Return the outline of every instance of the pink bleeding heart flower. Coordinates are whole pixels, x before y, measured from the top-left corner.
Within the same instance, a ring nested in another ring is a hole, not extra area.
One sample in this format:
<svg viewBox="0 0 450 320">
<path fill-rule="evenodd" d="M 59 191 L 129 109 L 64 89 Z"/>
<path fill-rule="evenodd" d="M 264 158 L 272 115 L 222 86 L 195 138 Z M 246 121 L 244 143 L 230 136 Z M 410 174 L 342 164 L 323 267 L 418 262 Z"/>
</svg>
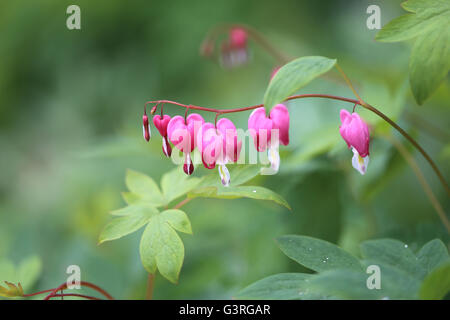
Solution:
<svg viewBox="0 0 450 320">
<path fill-rule="evenodd" d="M 232 47 L 239 48 L 246 47 L 247 43 L 248 36 L 246 31 L 244 29 L 240 28 L 234 28 L 230 30 L 229 38 L 230 44 Z"/>
<path fill-rule="evenodd" d="M 289 125 L 290 119 L 288 110 L 285 105 L 279 104 L 272 108 L 268 118 L 266 114 L 264 107 L 261 107 L 254 110 L 250 116 L 248 122 L 248 126 L 250 133 L 253 138 L 257 151 L 262 152 L 268 149 L 268 158 L 271 164 L 272 174 L 278 172 L 280 161 L 278 149 L 279 143 L 280 142 L 284 145 L 289 145 Z"/>
<path fill-rule="evenodd" d="M 349 148 L 351 148 L 354 154 L 352 160 L 352 164 L 355 169 L 363 175 L 365 174 L 369 161 L 369 148 L 370 138 L 368 126 L 355 111 L 351 115 L 347 110 L 343 109 L 340 112 L 341 125 L 339 128 L 340 134 L 347 144 Z"/>
<path fill-rule="evenodd" d="M 230 30 L 229 37 L 228 41 L 223 43 L 221 49 L 221 61 L 223 66 L 229 68 L 235 67 L 244 64 L 248 61 L 248 49 L 247 42 L 248 37 L 247 33 L 244 29 L 240 28 L 234 28 Z"/>
<path fill-rule="evenodd" d="M 229 186 L 230 180 L 230 175 L 226 165 L 229 162 L 237 162 L 242 146 L 242 142 L 238 140 L 236 128 L 230 119 L 222 118 L 217 122 L 217 126 L 215 126 L 211 123 L 204 123 L 197 135 L 197 144 L 201 152 L 203 165 L 209 169 L 213 169 L 218 164 L 218 168 L 222 183 L 225 186 Z"/>
<path fill-rule="evenodd" d="M 151 136 L 151 130 L 149 124 L 148 117 L 144 112 L 143 119 L 143 133 L 144 139 L 148 142 L 150 140 Z"/>
<path fill-rule="evenodd" d="M 155 115 L 153 118 L 153 123 L 158 130 L 162 137 L 162 150 L 166 157 L 170 157 L 171 155 L 172 149 L 168 141 L 167 136 L 167 129 L 169 122 L 172 118 L 168 115 L 163 115 L 162 117 L 159 115 Z"/>
<path fill-rule="evenodd" d="M 189 115 L 186 120 L 180 116 L 176 116 L 170 119 L 167 128 L 167 135 L 169 139 L 174 145 L 177 148 L 182 151 L 185 155 L 185 162 L 183 168 L 185 173 L 189 175 L 193 173 L 194 169 L 190 154 L 194 149 L 196 145 L 196 140 L 195 138 L 198 131 L 204 123 L 204 119 L 198 114 L 193 113 Z"/>
</svg>

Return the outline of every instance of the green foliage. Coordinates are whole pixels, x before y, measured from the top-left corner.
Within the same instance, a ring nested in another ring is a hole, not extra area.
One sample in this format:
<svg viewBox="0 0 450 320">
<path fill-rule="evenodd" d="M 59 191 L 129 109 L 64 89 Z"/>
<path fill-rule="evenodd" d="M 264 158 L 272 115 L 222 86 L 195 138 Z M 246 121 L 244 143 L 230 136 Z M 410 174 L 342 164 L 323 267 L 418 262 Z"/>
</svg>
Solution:
<svg viewBox="0 0 450 320">
<path fill-rule="evenodd" d="M 260 168 L 254 165 L 233 166 L 230 170 L 230 175 L 232 179 L 229 187 L 224 187 L 218 179 L 216 174 L 205 176 L 202 181 L 198 184 L 196 189 L 188 193 L 189 198 L 201 197 L 227 199 L 247 198 L 272 201 L 289 209 L 290 207 L 286 200 L 280 195 L 266 188 L 258 186 L 241 186 L 241 184 L 245 183 L 259 174 Z"/>
<path fill-rule="evenodd" d="M 403 41 L 415 38 L 410 58 L 409 68 L 411 89 L 418 104 L 422 104 L 436 89 L 448 73 L 450 69 L 450 2 L 443 0 L 409 0 L 402 4 L 404 9 L 410 12 L 393 20 L 383 27 L 377 35 L 375 40 L 387 42 L 394 42 Z"/>
<path fill-rule="evenodd" d="M 277 241 L 282 251 L 290 258 L 308 268 L 317 272 L 321 272 L 337 268 L 341 268 L 359 271 L 362 269 L 358 260 L 350 254 L 340 248 L 329 242 L 322 240 L 304 236 L 289 235 L 287 236 L 278 237 Z"/>
<path fill-rule="evenodd" d="M 313 299 L 320 298 L 319 295 L 308 292 L 308 282 L 312 276 L 308 274 L 296 273 L 282 273 L 267 277 L 252 284 L 241 291 L 236 297 L 244 299 L 256 299 L 260 300 L 269 299 L 291 300 L 296 299 Z"/>
<path fill-rule="evenodd" d="M 184 258 L 184 245 L 176 231 L 192 234 L 191 224 L 185 212 L 177 209 L 166 209 L 173 201 L 183 196 L 190 198 L 202 197 L 232 199 L 245 197 L 255 199 L 270 200 L 289 208 L 288 203 L 278 194 L 266 188 L 258 186 L 240 186 L 259 174 L 259 166 L 235 166 L 230 170 L 234 180 L 230 187 L 223 187 L 216 174 L 207 175 L 201 178 L 187 177 L 179 167 L 164 174 L 161 179 L 161 190 L 152 178 L 142 173 L 131 170 L 127 170 L 125 181 L 129 191 L 123 193 L 124 200 L 129 206 L 110 212 L 117 217 L 105 226 L 99 237 L 99 243 L 118 239 L 130 234 L 146 226 L 140 241 L 140 255 L 143 266 L 150 273 L 154 274 L 157 270 L 166 278 L 173 283 L 177 283 Z M 161 207 L 165 207 L 163 211 L 159 211 Z"/>
<path fill-rule="evenodd" d="M 427 300 L 431 300 L 442 299 L 450 290 L 450 264 L 448 261 L 447 263 L 433 270 L 424 280 L 420 289 L 419 295 L 421 299 Z"/>
<path fill-rule="evenodd" d="M 318 273 L 312 274 L 295 273 L 274 275 L 258 281 L 244 289 L 236 297 L 240 299 L 308 299 L 312 298 L 333 299 L 442 299 L 450 290 L 450 257 L 444 244 L 438 239 L 427 242 L 416 255 L 409 249 L 407 245 L 397 240 L 385 239 L 365 241 L 361 245 L 362 261 L 333 244 L 322 240 L 303 236 L 284 236 L 277 239 L 282 251 L 289 257 L 304 266 Z M 381 289 L 369 289 L 367 285 L 368 277 L 372 274 L 365 272 L 368 266 L 378 266 L 380 270 Z"/>
<path fill-rule="evenodd" d="M 177 283 L 179 275 L 184 259 L 184 247 L 182 242 L 175 230 L 186 233 L 192 234 L 191 226 L 188 217 L 183 211 L 171 209 L 162 212 L 153 216 L 145 229 L 140 242 L 140 254 L 142 262 L 145 268 L 149 273 L 154 274 L 158 268 L 161 274 L 173 283 Z"/>
<path fill-rule="evenodd" d="M 336 60 L 318 56 L 309 56 L 295 59 L 280 68 L 269 84 L 264 96 L 264 104 L 267 114 L 278 103 L 282 102 L 288 97 L 313 80 L 323 74 L 327 72 L 336 64 Z"/>
</svg>

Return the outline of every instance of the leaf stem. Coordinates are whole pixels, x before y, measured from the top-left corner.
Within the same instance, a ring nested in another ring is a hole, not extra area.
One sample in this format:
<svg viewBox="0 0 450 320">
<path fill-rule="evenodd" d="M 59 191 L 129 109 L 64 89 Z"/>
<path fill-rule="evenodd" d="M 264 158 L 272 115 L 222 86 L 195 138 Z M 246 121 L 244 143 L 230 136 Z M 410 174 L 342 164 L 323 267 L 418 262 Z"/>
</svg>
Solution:
<svg viewBox="0 0 450 320">
<path fill-rule="evenodd" d="M 153 298 L 154 284 L 155 274 L 150 273 L 148 274 L 147 287 L 146 296 L 146 300 L 152 300 Z"/>
<path fill-rule="evenodd" d="M 178 209 L 185 205 L 187 203 L 191 201 L 193 199 L 191 198 L 186 198 L 173 207 L 173 209 Z"/>
</svg>

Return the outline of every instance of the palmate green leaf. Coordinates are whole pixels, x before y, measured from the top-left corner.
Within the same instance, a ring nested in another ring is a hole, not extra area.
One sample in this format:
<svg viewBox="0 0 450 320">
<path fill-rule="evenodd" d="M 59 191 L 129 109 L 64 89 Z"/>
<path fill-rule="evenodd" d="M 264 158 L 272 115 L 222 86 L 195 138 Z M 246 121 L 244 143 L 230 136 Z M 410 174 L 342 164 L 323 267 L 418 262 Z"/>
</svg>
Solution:
<svg viewBox="0 0 450 320">
<path fill-rule="evenodd" d="M 450 69 L 450 1 L 442 0 L 410 0 L 402 4 L 403 8 L 410 12 L 393 20 L 383 27 L 374 39 L 385 42 L 394 42 L 407 40 L 416 38 L 410 58 L 409 68 L 411 89 L 418 104 L 422 104 L 437 88 L 448 73 Z"/>
<path fill-rule="evenodd" d="M 108 241 L 115 240 L 127 235 L 136 231 L 145 225 L 150 219 L 153 215 L 158 214 L 158 210 L 156 208 L 146 205 L 140 204 L 142 205 L 133 205 L 123 208 L 119 210 L 115 211 L 115 214 L 121 216 L 114 219 L 104 227 L 99 237 L 99 244 Z"/>
<path fill-rule="evenodd" d="M 313 275 L 301 273 L 283 273 L 270 276 L 260 280 L 250 285 L 239 292 L 235 297 L 237 299 L 273 300 L 277 299 L 286 300 L 294 300 L 299 299 L 303 300 L 310 299 L 319 299 L 323 297 L 308 290 L 308 282 Z"/>
<path fill-rule="evenodd" d="M 433 300 L 445 298 L 446 294 L 450 292 L 450 262 L 448 262 L 434 269 L 434 271 L 428 274 L 424 280 L 420 289 L 419 295 L 421 299 L 428 300 Z"/>
<path fill-rule="evenodd" d="M 290 258 L 302 265 L 317 272 L 321 272 L 334 269 L 347 269 L 357 271 L 361 271 L 362 269 L 361 265 L 357 258 L 333 244 L 323 240 L 305 236 L 291 235 L 288 235 L 277 238 L 277 242 L 283 252 Z"/>
<path fill-rule="evenodd" d="M 408 246 L 400 241 L 392 239 L 380 239 L 376 240 L 371 240 L 363 242 L 360 247 L 363 258 L 384 263 L 402 270 L 419 279 L 421 279 L 425 276 L 426 272 L 418 262 L 418 260 L 414 253 L 410 250 Z"/>
<path fill-rule="evenodd" d="M 180 238 L 175 230 L 182 232 L 192 234 L 191 226 L 187 216 L 183 211 L 175 209 L 171 209 L 152 216 L 142 236 L 140 244 L 140 256 L 144 267 L 149 273 L 154 274 L 157 270 L 166 278 L 173 283 L 177 283 L 179 275 L 184 259 L 184 247 Z"/>
<path fill-rule="evenodd" d="M 279 69 L 275 76 L 271 80 L 264 96 L 264 104 L 267 114 L 276 104 L 281 102 L 314 79 L 327 72 L 336 64 L 336 60 L 318 56 L 308 56 L 296 59 L 288 63 Z"/>
<path fill-rule="evenodd" d="M 128 169 L 126 173 L 126 185 L 130 192 L 125 194 L 125 200 L 129 203 L 145 202 L 153 204 L 155 206 L 161 206 L 167 204 L 158 186 L 153 179 L 146 175 L 142 173 L 132 170 Z"/>
</svg>

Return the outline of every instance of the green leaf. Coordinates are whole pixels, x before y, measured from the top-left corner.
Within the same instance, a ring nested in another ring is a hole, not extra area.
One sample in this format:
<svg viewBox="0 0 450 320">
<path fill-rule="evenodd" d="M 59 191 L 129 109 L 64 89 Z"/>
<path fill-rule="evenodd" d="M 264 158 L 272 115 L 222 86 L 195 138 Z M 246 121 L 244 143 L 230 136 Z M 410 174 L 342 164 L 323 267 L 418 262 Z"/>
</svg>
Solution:
<svg viewBox="0 0 450 320">
<path fill-rule="evenodd" d="M 0 281 L 7 281 L 12 284 L 16 283 L 20 283 L 21 287 L 26 291 L 31 290 L 36 282 L 39 278 L 42 272 L 42 262 L 40 258 L 35 255 L 25 257 L 16 267 L 12 262 L 8 260 L 0 260 Z M 10 288 L 8 285 L 5 289 L 9 290 Z"/>
<path fill-rule="evenodd" d="M 306 299 L 317 299 L 321 297 L 308 291 L 308 281 L 313 275 L 300 273 L 283 273 L 270 276 L 260 280 L 250 285 L 239 292 L 234 298 L 241 299 L 270 300 L 279 299 L 283 300 Z"/>
<path fill-rule="evenodd" d="M 450 263 L 445 263 L 447 264 L 442 265 L 429 274 L 427 276 L 424 280 L 420 289 L 419 295 L 421 299 L 430 300 L 435 300 L 445 298 L 446 294 L 450 292 Z"/>
<path fill-rule="evenodd" d="M 128 169 L 126 173 L 126 185 L 133 195 L 134 200 L 139 199 L 142 201 L 148 202 L 156 206 L 161 206 L 167 204 L 158 186 L 153 179 L 146 175 L 142 173 L 132 170 Z M 127 199 L 129 195 L 128 193 Z"/>
<path fill-rule="evenodd" d="M 405 271 L 393 266 L 380 261 L 381 260 L 365 260 L 361 261 L 366 271 L 368 266 L 375 265 L 380 268 L 381 289 L 370 289 L 378 292 L 380 298 L 389 299 L 418 299 L 418 291 L 420 287 L 421 280 L 417 278 Z M 366 280 L 373 274 L 371 273 L 366 273 Z"/>
<path fill-rule="evenodd" d="M 264 104 L 267 114 L 278 103 L 282 102 L 288 97 L 296 92 L 311 81 L 321 75 L 327 72 L 336 64 L 336 60 L 318 56 L 310 56 L 306 57 L 302 57 L 294 60 L 281 67 L 270 82 L 264 96 Z"/>
<path fill-rule="evenodd" d="M 418 261 L 419 263 L 428 273 L 442 264 L 447 262 L 450 259 L 448 251 L 445 245 L 442 241 L 438 239 L 434 239 L 423 246 L 417 255 Z"/>
<path fill-rule="evenodd" d="M 184 259 L 184 247 L 180 238 L 174 229 L 187 233 L 191 233 L 191 226 L 185 213 L 180 210 L 167 210 L 152 216 L 142 236 L 140 244 L 140 256 L 144 267 L 149 273 L 154 274 L 157 270 L 166 278 L 173 283 L 177 283 L 179 275 Z"/>
<path fill-rule="evenodd" d="M 364 273 L 351 270 L 334 269 L 336 270 L 329 270 L 312 277 L 308 285 L 311 291 L 317 294 L 327 295 L 339 298 L 340 299 L 355 299 L 359 300 L 378 299 L 382 298 L 379 290 L 369 290 L 366 283 L 368 275 Z"/>
<path fill-rule="evenodd" d="M 114 219 L 104 227 L 99 237 L 99 244 L 108 241 L 115 240 L 127 235 L 136 231 L 145 225 L 150 219 L 154 215 L 158 213 L 158 210 L 153 207 L 142 205 L 132 205 L 121 210 L 121 217 Z"/>
<path fill-rule="evenodd" d="M 174 169 L 163 175 L 161 181 L 161 185 L 164 196 L 167 202 L 168 203 L 181 196 L 187 193 L 196 187 L 199 183 L 201 179 L 187 176 L 179 167 Z"/>
<path fill-rule="evenodd" d="M 305 236 L 291 235 L 278 237 L 277 241 L 282 251 L 290 258 L 302 265 L 317 272 L 321 272 L 338 268 L 358 271 L 362 270 L 360 263 L 355 257 L 333 244 L 326 241 Z"/>
<path fill-rule="evenodd" d="M 161 215 L 165 221 L 170 224 L 171 227 L 178 231 L 189 234 L 192 234 L 192 230 L 190 222 L 186 214 L 186 213 L 181 210 L 177 209 L 170 209 L 162 212 Z"/>
<path fill-rule="evenodd" d="M 21 262 L 18 267 L 16 271 L 17 277 L 18 280 L 25 290 L 30 290 L 39 278 L 42 272 L 42 261 L 40 257 L 36 255 L 28 257 Z"/>
<path fill-rule="evenodd" d="M 371 240 L 363 242 L 360 247 L 361 247 L 362 256 L 366 259 L 380 262 L 395 267 L 408 273 L 419 279 L 423 278 L 425 274 L 425 270 L 418 264 L 418 260 L 414 253 L 409 249 L 407 245 L 397 240 L 391 239 L 379 239 L 377 240 Z"/>
<path fill-rule="evenodd" d="M 418 37 L 413 46 L 409 62 L 410 82 L 413 94 L 416 100 L 419 105 L 423 103 L 438 87 L 450 70 L 450 23 L 448 23 L 448 26 L 441 29 L 437 29 L 432 32 L 423 34 Z M 450 20 L 450 14 L 447 18 Z"/>
<path fill-rule="evenodd" d="M 416 37 L 415 42 L 413 46 L 409 64 L 410 83 L 416 102 L 420 105 L 434 92 L 449 72 L 450 68 L 450 1 L 442 0 L 410 0 L 402 4 L 403 8 L 410 12 L 393 20 L 383 27 L 377 35 L 375 39 L 380 41 L 389 42 L 394 42 L 408 40 Z"/>
<path fill-rule="evenodd" d="M 256 186 L 246 186 L 228 187 L 219 186 L 215 187 L 206 187 L 192 192 L 188 195 L 190 198 L 201 197 L 227 199 L 246 198 L 272 201 L 285 207 L 291 210 L 291 208 L 285 199 L 280 195 L 267 188 Z"/>
</svg>

